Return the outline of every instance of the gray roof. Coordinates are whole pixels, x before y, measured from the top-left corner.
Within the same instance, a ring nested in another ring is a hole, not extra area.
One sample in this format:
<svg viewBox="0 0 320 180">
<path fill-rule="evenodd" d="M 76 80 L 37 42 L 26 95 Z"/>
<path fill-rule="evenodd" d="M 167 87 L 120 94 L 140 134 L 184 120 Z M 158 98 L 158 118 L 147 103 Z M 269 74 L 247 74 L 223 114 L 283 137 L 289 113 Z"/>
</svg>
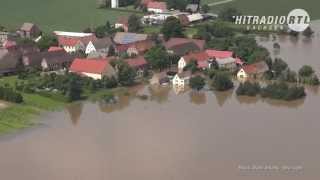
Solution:
<svg viewBox="0 0 320 180">
<path fill-rule="evenodd" d="M 191 52 L 195 52 L 200 51 L 200 49 L 195 43 L 191 42 L 186 42 L 188 43 L 180 44 L 170 48 L 169 50 L 174 51 L 172 52 L 176 55 L 182 56 L 186 54 Z"/>
<path fill-rule="evenodd" d="M 227 57 L 229 58 L 220 58 L 222 59 L 218 58 L 217 57 L 216 62 L 220 65 L 228 64 L 231 63 L 235 63 L 236 62 L 235 58 L 231 57 Z"/>
<path fill-rule="evenodd" d="M 110 37 L 104 37 L 106 38 L 98 39 L 97 40 L 93 42 L 93 44 L 96 49 L 96 50 L 103 49 L 107 48 L 113 45 L 113 43 Z"/>
<path fill-rule="evenodd" d="M 146 34 L 129 33 L 123 32 L 117 32 L 113 39 L 115 43 L 120 44 L 128 44 L 140 41 L 143 41 L 148 39 L 148 35 Z"/>
<path fill-rule="evenodd" d="M 35 25 L 32 23 L 25 23 L 21 26 L 20 30 L 25 31 L 31 31 L 31 30 Z"/>
<path fill-rule="evenodd" d="M 67 53 L 63 50 L 59 50 L 61 51 L 43 52 L 41 52 L 29 54 L 24 56 L 23 59 L 24 60 L 29 60 L 29 66 L 40 66 L 42 61 L 43 60 L 45 59 L 49 64 L 53 64 L 67 62 L 71 62 L 75 57 Z"/>
</svg>

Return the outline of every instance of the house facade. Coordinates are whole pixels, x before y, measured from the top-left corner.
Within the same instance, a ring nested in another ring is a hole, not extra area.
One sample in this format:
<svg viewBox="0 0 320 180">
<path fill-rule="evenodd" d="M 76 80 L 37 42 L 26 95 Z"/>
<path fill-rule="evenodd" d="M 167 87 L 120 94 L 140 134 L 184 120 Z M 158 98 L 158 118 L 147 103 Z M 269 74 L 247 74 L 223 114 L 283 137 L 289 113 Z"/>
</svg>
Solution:
<svg viewBox="0 0 320 180">
<path fill-rule="evenodd" d="M 23 38 L 32 38 L 30 39 L 36 38 L 41 35 L 41 31 L 39 27 L 36 25 L 32 23 L 24 23 L 18 31 L 18 34 Z"/>
<path fill-rule="evenodd" d="M 110 47 L 113 46 L 114 46 L 112 41 L 111 38 L 107 37 L 100 39 L 93 40 L 95 41 L 90 41 L 87 45 L 85 50 L 85 54 L 90 55 L 88 54 L 95 53 L 93 54 L 98 54 L 103 57 L 107 57 L 109 52 Z"/>
<path fill-rule="evenodd" d="M 191 53 L 180 58 L 180 60 L 178 62 L 178 70 L 181 72 L 188 64 L 189 63 L 194 60 L 195 62 L 196 60 L 198 68 L 203 69 L 209 68 L 209 62 L 210 58 L 205 51 L 201 51 L 203 52 Z"/>
<path fill-rule="evenodd" d="M 187 71 L 183 72 L 182 72 L 175 75 L 172 81 L 173 86 L 184 87 L 189 84 L 189 81 L 191 77 L 191 72 Z"/>
<path fill-rule="evenodd" d="M 89 77 L 96 80 L 102 79 L 104 77 L 109 77 L 116 76 L 116 72 L 114 68 L 112 67 L 107 59 L 75 59 L 71 65 L 69 70 L 71 73 L 75 73 L 84 76 Z"/>
<path fill-rule="evenodd" d="M 266 72 L 270 69 L 269 68 L 265 61 L 261 61 L 253 64 L 243 66 L 238 72 L 237 75 L 238 80 L 245 80 L 249 78 L 261 78 L 264 74 Z"/>
</svg>

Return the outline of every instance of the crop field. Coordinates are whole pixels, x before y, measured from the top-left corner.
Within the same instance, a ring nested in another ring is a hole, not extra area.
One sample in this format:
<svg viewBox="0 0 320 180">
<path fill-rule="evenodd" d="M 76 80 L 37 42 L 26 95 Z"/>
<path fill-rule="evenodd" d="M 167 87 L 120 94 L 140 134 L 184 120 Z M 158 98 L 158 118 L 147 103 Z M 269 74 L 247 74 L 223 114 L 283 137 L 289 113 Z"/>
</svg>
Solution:
<svg viewBox="0 0 320 180">
<path fill-rule="evenodd" d="M 287 15 L 290 10 L 297 8 L 302 8 L 308 11 L 310 15 L 313 20 L 318 19 L 320 19 L 320 13 L 319 9 L 320 5 L 320 1 L 318 0 L 232 0 L 234 1 L 227 2 L 219 5 L 215 5 L 211 6 L 212 12 L 216 12 L 223 7 L 228 6 L 230 6 L 238 8 L 243 14 L 250 15 Z M 219 2 L 225 0 L 202 0 L 202 4 L 207 4 Z"/>
<path fill-rule="evenodd" d="M 105 24 L 107 20 L 112 22 L 116 20 L 118 16 L 128 15 L 132 13 L 130 12 L 108 9 L 97 9 L 96 0 L 1 0 L 0 7 L 0 25 L 13 29 L 20 25 L 24 22 L 34 22 L 39 25 L 42 30 L 46 31 L 59 30 L 80 31 L 88 27 L 93 27 L 98 25 Z"/>
<path fill-rule="evenodd" d="M 114 22 L 117 17 L 131 14 L 132 12 L 108 9 L 97 9 L 96 0 L 1 0 L 0 9 L 0 25 L 7 27 L 10 29 L 14 29 L 21 25 L 24 22 L 33 22 L 37 24 L 45 31 L 61 30 L 76 31 L 80 31 L 88 27 L 94 27 L 103 24 L 108 20 Z M 266 15 L 284 15 L 294 8 L 305 8 L 311 15 L 312 19 L 320 19 L 320 12 L 318 9 L 320 6 L 320 0 L 232 0 L 226 0 L 228 2 L 211 6 L 212 12 L 216 12 L 224 6 L 231 6 L 236 7 L 241 10 L 243 14 Z M 224 0 L 202 0 L 202 3 L 216 3 Z"/>
</svg>

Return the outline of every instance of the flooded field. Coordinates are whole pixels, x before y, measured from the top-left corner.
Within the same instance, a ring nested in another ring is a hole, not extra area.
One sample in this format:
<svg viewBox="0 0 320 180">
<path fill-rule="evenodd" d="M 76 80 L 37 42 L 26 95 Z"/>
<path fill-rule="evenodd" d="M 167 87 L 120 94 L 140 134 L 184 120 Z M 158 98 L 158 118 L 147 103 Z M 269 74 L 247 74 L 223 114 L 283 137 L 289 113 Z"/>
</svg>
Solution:
<svg viewBox="0 0 320 180">
<path fill-rule="evenodd" d="M 283 180 L 318 179 L 320 170 L 320 143 L 317 138 L 320 134 L 319 107 L 320 101 L 319 90 L 312 88 L 308 89 L 308 97 L 303 100 L 286 103 L 279 101 L 262 100 L 257 98 L 236 97 L 232 91 L 223 93 L 213 92 L 199 92 L 187 91 L 179 95 L 169 87 L 155 88 L 140 86 L 131 89 L 131 96 L 121 95 L 117 104 L 111 105 L 103 103 L 84 102 L 71 105 L 61 112 L 54 112 L 42 116 L 42 125 L 15 135 L 0 137 L 0 169 L 1 179 L 12 180 L 58 180 L 122 180 L 126 179 L 137 180 L 162 180 L 226 179 L 243 180 L 252 179 L 257 180 L 264 179 Z M 272 166 L 282 168 L 287 165 L 290 170 L 281 169 L 275 170 L 254 170 L 256 166 Z M 138 95 L 148 95 L 149 99 L 143 100 L 135 95 Z"/>
<path fill-rule="evenodd" d="M 268 37 L 261 37 L 257 38 L 258 42 L 262 45 L 268 48 L 271 53 L 272 57 L 280 57 L 284 59 L 288 63 L 290 68 L 296 71 L 304 65 L 311 65 L 317 72 L 320 76 L 320 20 L 312 21 L 312 28 L 315 33 L 312 38 L 307 38 L 301 35 L 297 38 L 284 35 L 277 36 L 275 41 L 272 36 Z M 280 51 L 274 50 L 273 45 L 275 43 L 279 43 L 281 47 Z"/>
</svg>

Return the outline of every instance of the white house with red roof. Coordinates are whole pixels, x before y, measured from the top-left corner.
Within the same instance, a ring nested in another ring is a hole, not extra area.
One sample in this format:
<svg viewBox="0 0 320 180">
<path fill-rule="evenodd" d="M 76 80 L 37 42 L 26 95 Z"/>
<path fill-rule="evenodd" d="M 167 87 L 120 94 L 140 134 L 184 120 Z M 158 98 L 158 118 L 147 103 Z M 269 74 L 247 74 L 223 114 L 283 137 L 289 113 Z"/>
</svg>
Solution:
<svg viewBox="0 0 320 180">
<path fill-rule="evenodd" d="M 97 39 L 95 35 L 92 33 L 86 33 L 72 32 L 54 31 L 54 34 L 57 36 L 58 40 L 59 46 L 64 48 L 66 52 L 70 53 L 75 52 L 79 50 L 81 50 L 85 51 L 86 47 L 90 41 L 94 41 Z"/>
<path fill-rule="evenodd" d="M 74 60 L 70 67 L 69 71 L 83 76 L 89 77 L 96 80 L 101 79 L 106 76 L 107 77 L 109 77 L 116 76 L 116 72 L 114 68 L 112 67 L 107 59 L 78 59 L 78 58 Z"/>
<path fill-rule="evenodd" d="M 183 70 L 190 62 L 195 61 L 197 62 L 198 68 L 204 69 L 209 68 L 209 63 L 210 58 L 206 52 L 204 51 L 201 52 L 191 53 L 180 58 L 180 60 L 178 62 L 178 68 L 180 72 L 183 71 Z"/>
<path fill-rule="evenodd" d="M 269 70 L 269 68 L 265 61 L 261 61 L 253 64 L 243 66 L 238 72 L 237 74 L 237 78 L 240 80 L 246 80 L 248 78 L 258 78 L 263 75 L 263 74 Z"/>
<path fill-rule="evenodd" d="M 235 54 L 231 51 L 222 51 L 210 49 L 208 49 L 205 51 L 212 60 L 211 64 L 214 63 L 220 68 L 232 70 L 235 70 L 237 67 L 237 63 L 240 63 L 240 65 L 242 61 L 238 58 L 234 58 L 233 55 Z"/>
<path fill-rule="evenodd" d="M 147 10 L 150 12 L 158 13 L 162 13 L 166 11 L 167 11 L 167 6 L 166 2 L 153 1 L 149 1 L 151 2 L 148 2 L 147 6 Z"/>
</svg>

